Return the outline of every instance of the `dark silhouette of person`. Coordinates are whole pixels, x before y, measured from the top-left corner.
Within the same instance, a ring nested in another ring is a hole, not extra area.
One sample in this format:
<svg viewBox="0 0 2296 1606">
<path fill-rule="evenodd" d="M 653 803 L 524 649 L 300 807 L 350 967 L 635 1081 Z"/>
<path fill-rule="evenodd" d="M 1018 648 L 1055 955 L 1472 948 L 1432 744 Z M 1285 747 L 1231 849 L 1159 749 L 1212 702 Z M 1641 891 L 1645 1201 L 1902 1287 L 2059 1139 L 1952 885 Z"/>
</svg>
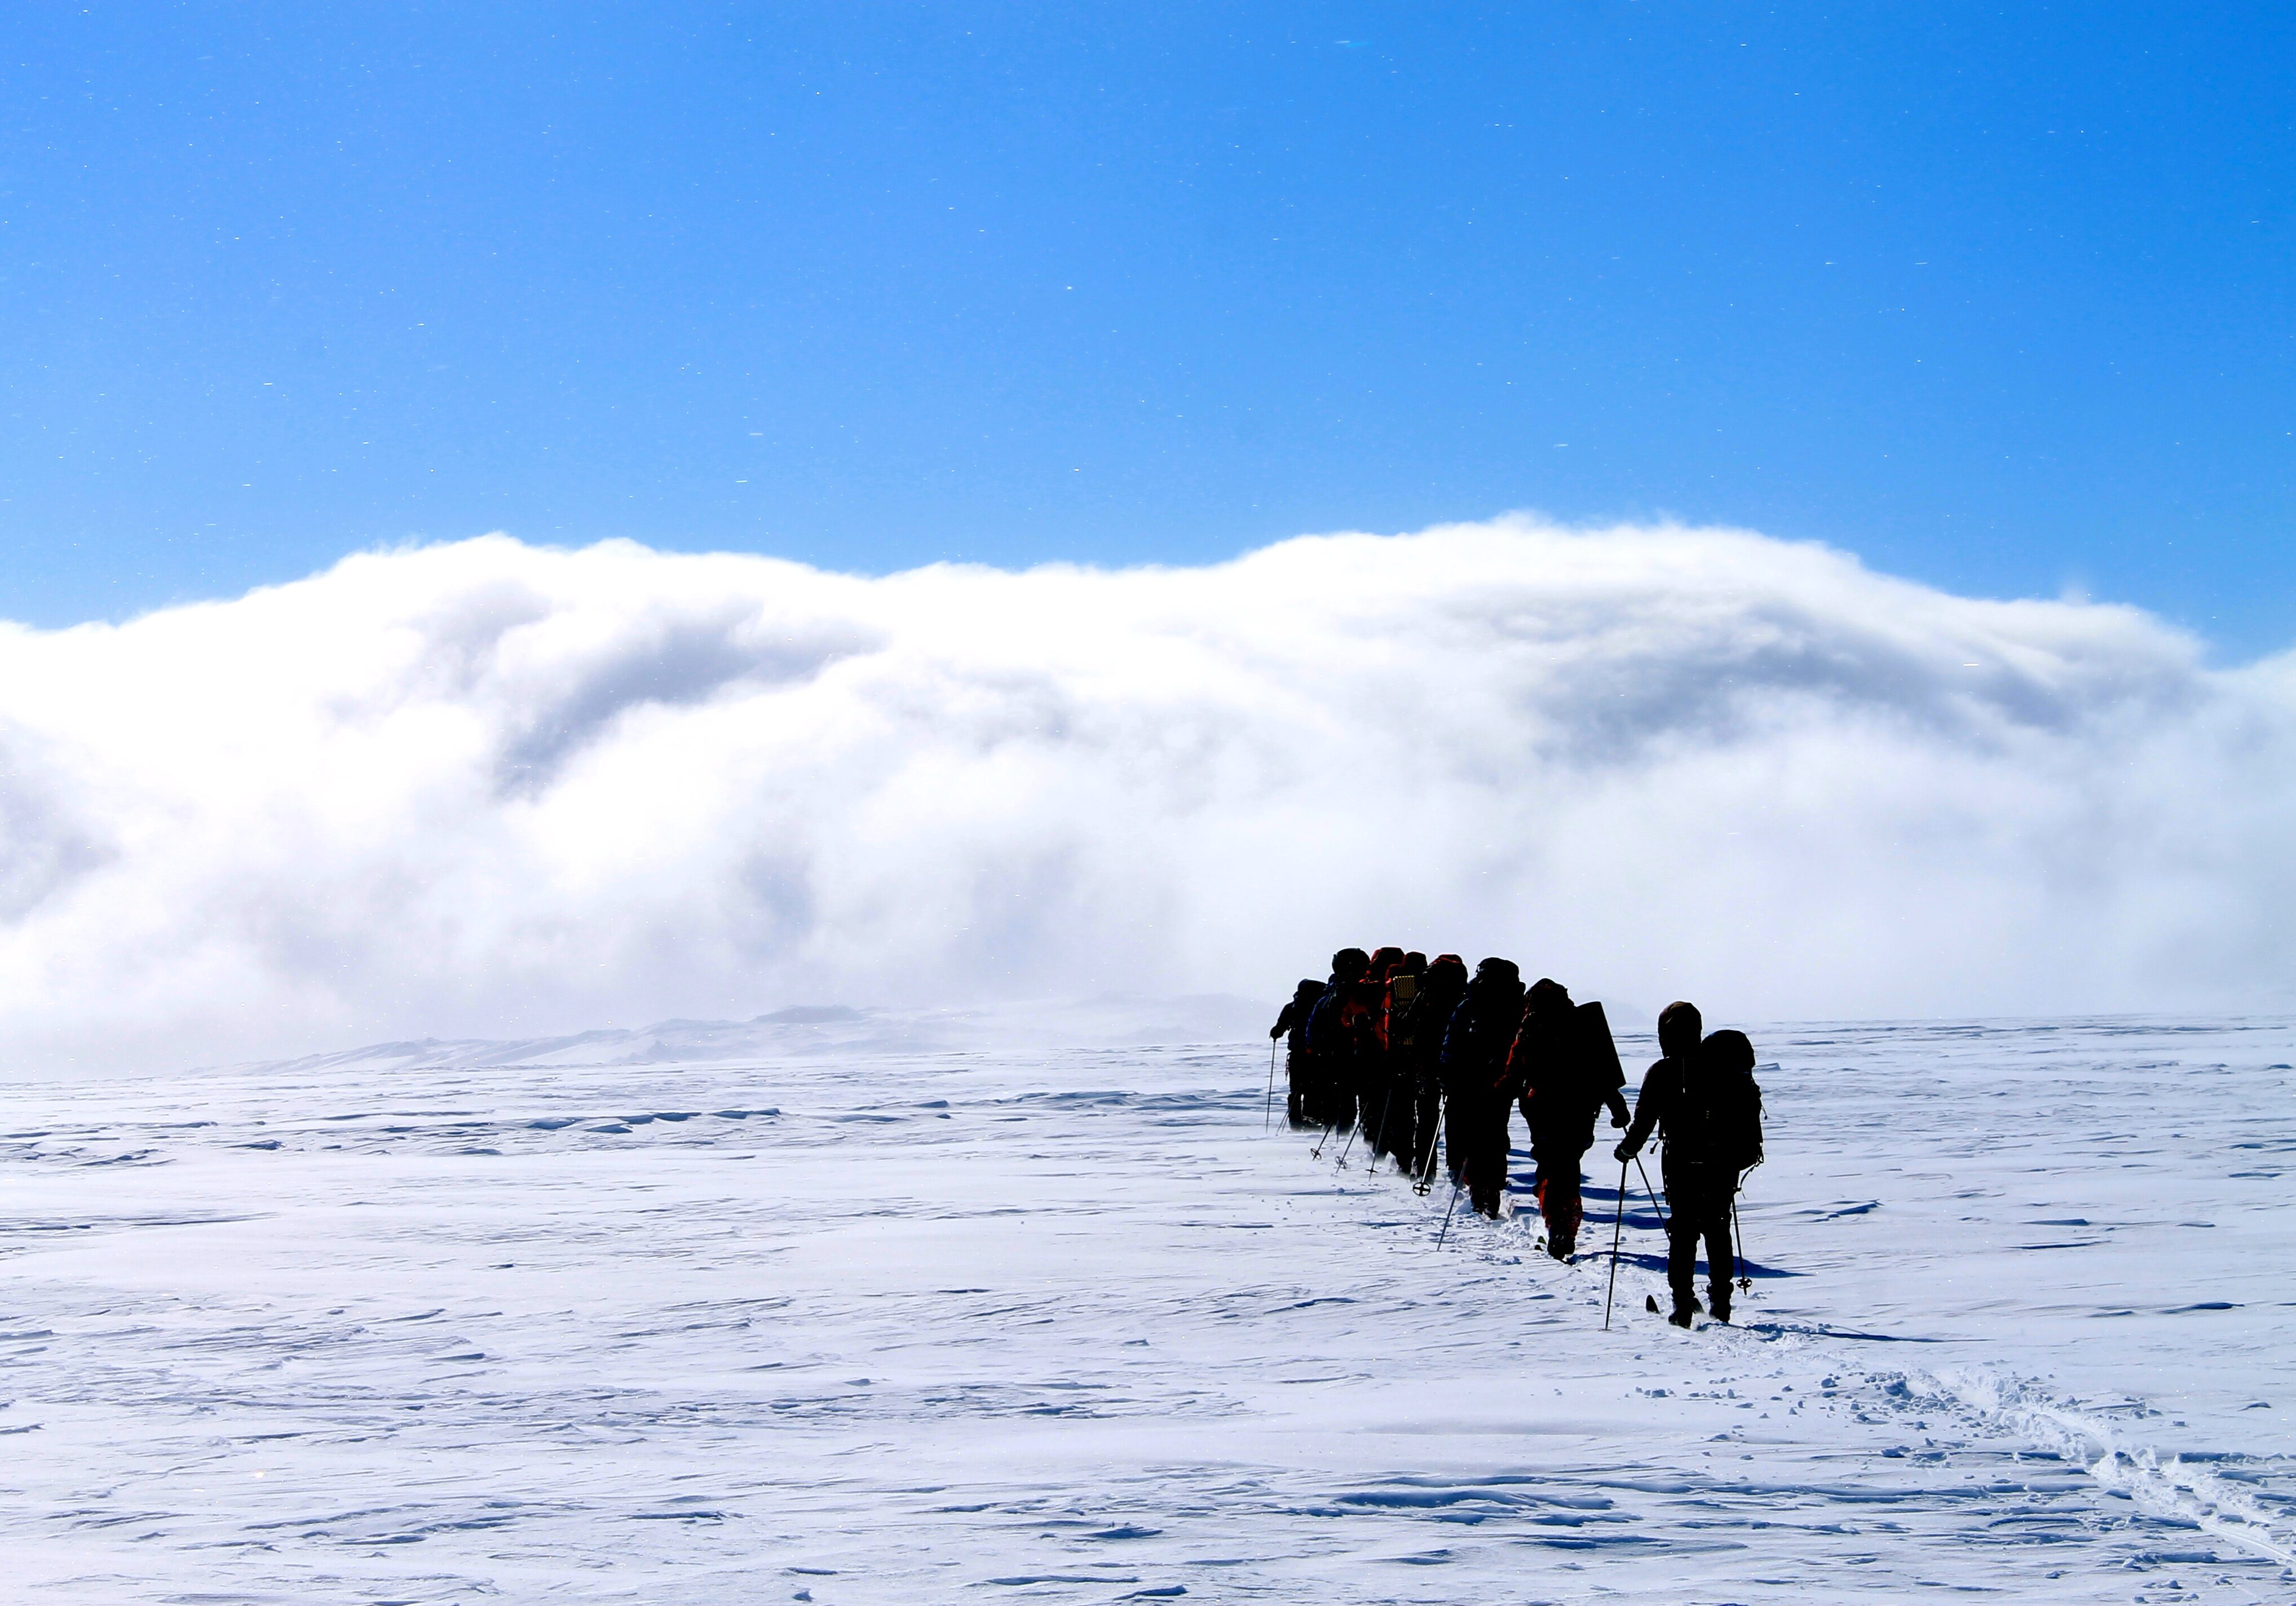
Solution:
<svg viewBox="0 0 2296 1606">
<path fill-rule="evenodd" d="M 1314 1004 L 1324 990 L 1324 983 L 1303 978 L 1271 1029 L 1271 1038 L 1285 1038 L 1286 1104 L 1288 1124 L 1296 1129 L 1322 1124 L 1308 1114 L 1311 1091 L 1306 1030 Z"/>
<path fill-rule="evenodd" d="M 1427 1179 L 1435 1168 L 1443 1098 L 1440 1061 L 1446 1031 L 1467 986 L 1468 973 L 1461 957 L 1445 953 L 1430 963 L 1417 987 L 1409 1070 L 1414 1108 L 1410 1156 L 1406 1168 L 1417 1178 Z"/>
<path fill-rule="evenodd" d="M 1338 951 L 1332 957 L 1331 977 L 1310 1012 L 1308 1031 L 1311 1077 L 1320 1095 L 1320 1124 L 1336 1130 L 1353 1127 L 1357 1118 L 1357 1094 L 1365 1073 L 1362 1063 L 1375 1052 L 1372 1011 L 1363 990 L 1371 959 L 1362 949 L 1351 947 Z"/>
<path fill-rule="evenodd" d="M 1577 1234 L 1582 1217 L 1582 1161 L 1593 1142 L 1595 1114 L 1607 1103 L 1616 1127 L 1629 1124 L 1621 1074 L 1597 1005 L 1576 1006 L 1562 985 L 1544 977 L 1529 989 L 1523 1018 L 1513 1047 L 1509 1079 L 1518 1092 L 1537 1168 L 1535 1189 L 1546 1230 L 1548 1254 L 1566 1261 L 1575 1253 Z"/>
<path fill-rule="evenodd" d="M 1694 1295 L 1695 1263 L 1702 1241 L 1708 1255 L 1710 1308 L 1718 1321 L 1729 1322 L 1735 1262 L 1731 1241 L 1730 1212 L 1742 1168 L 1759 1160 L 1759 1090 L 1752 1082 L 1753 1052 L 1742 1033 L 1721 1030 L 1702 1042 L 1702 1020 L 1695 1005 L 1678 1000 L 1662 1011 L 1658 1023 L 1661 1057 L 1648 1069 L 1638 1094 L 1632 1124 L 1614 1152 L 1622 1164 L 1635 1157 L 1655 1128 L 1662 1137 L 1662 1174 L 1669 1204 L 1669 1278 L 1673 1298 L 1672 1323 L 1688 1328 L 1698 1307 Z M 1746 1135 L 1746 1100 L 1752 1100 L 1752 1136 Z"/>
<path fill-rule="evenodd" d="M 1372 951 L 1364 977 L 1356 985 L 1356 1007 L 1349 1018 L 1359 1020 L 1366 1039 L 1356 1062 L 1357 1080 L 1355 1086 L 1359 1135 L 1369 1144 L 1376 1146 L 1386 1110 L 1387 1010 L 1390 978 L 1406 956 L 1404 948 L 1387 945 Z"/>
<path fill-rule="evenodd" d="M 1523 987 L 1514 963 L 1492 956 L 1480 963 L 1446 1033 L 1441 1068 L 1447 1106 L 1446 1127 L 1447 1155 L 1455 1180 L 1463 1180 L 1476 1211 L 1495 1220 L 1498 1217 L 1505 1195 L 1509 1150 L 1508 1131 L 1513 1091 L 1508 1084 L 1508 1059 L 1522 1015 Z"/>
<path fill-rule="evenodd" d="M 1391 1156 L 1406 1170 L 1414 1150 L 1416 1041 L 1426 1020 L 1418 997 L 1428 963 L 1423 953 L 1406 953 L 1389 967 L 1384 984 L 1376 1113 L 1369 1117 L 1374 1148 L 1380 1156 Z"/>
</svg>

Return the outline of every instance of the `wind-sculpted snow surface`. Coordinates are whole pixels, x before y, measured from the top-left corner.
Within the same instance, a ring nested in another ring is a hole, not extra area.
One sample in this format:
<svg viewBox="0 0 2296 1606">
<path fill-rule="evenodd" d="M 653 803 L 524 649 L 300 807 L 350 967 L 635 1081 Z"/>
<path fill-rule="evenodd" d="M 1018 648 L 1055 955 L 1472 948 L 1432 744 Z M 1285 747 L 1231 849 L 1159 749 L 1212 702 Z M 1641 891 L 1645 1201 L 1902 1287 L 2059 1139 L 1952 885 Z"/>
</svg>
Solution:
<svg viewBox="0 0 2296 1606">
<path fill-rule="evenodd" d="M 1761 1030 L 1773 1160 L 1754 1175 L 1743 1227 L 1757 1282 L 1738 1329 L 1678 1333 L 1641 1307 L 1661 1283 L 1652 1203 L 1630 1198 L 1616 1331 L 1603 1332 L 1603 1261 L 1561 1268 L 1533 1250 L 1534 1221 L 1462 1219 L 1433 1247 L 1445 1198 L 1312 1159 L 1302 1136 L 1261 1130 L 1266 1054 L 1245 1047 L 972 1049 L 582 1068 L 561 1045 L 454 1053 L 446 1069 L 398 1051 L 146 1082 L 11 1088 L 0 1322 L 6 1598 L 33 1601 L 1096 1602 L 1165 1598 L 1296 1602 L 1880 1600 L 1972 1590 L 2021 1602 L 2283 1601 L 2296 1580 L 2296 1354 L 2289 1345 L 2296 1027 L 2120 1021 Z M 1615 1196 L 1598 1168 L 1588 1207 L 1606 1235 Z M 665 1053 L 724 1028 L 661 1029 Z"/>
</svg>

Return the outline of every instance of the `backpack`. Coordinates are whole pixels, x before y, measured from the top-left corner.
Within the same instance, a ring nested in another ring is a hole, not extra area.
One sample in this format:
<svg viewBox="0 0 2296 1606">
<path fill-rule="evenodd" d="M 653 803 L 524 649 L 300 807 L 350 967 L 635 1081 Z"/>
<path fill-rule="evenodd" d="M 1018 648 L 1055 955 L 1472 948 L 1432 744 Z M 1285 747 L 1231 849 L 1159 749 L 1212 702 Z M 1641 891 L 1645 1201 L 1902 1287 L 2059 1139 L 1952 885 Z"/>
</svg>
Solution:
<svg viewBox="0 0 2296 1606">
<path fill-rule="evenodd" d="M 1338 994 L 1334 1022 L 1349 1045 L 1345 1052 L 1357 1056 L 1365 1056 L 1379 1046 L 1384 1022 L 1385 988 L 1382 981 L 1366 979 L 1334 989 Z"/>
<path fill-rule="evenodd" d="M 1578 1023 L 1581 1036 L 1582 1094 L 1591 1108 L 1599 1108 L 1612 1090 L 1623 1087 L 1626 1078 L 1603 1005 L 1598 1000 L 1577 1004 Z"/>
<path fill-rule="evenodd" d="M 1760 1164 L 1764 1157 L 1761 1091 L 1751 1072 L 1757 1061 L 1750 1041 L 1742 1032 L 1726 1029 L 1708 1035 L 1693 1059 L 1685 1079 L 1685 1099 L 1700 1159 L 1738 1173 Z"/>
<path fill-rule="evenodd" d="M 1419 976 L 1408 971 L 1401 971 L 1390 978 L 1386 984 L 1386 998 L 1381 1029 L 1382 1045 L 1391 1053 L 1409 1050 L 1414 1044 L 1418 1015 L 1417 1004 Z"/>
</svg>

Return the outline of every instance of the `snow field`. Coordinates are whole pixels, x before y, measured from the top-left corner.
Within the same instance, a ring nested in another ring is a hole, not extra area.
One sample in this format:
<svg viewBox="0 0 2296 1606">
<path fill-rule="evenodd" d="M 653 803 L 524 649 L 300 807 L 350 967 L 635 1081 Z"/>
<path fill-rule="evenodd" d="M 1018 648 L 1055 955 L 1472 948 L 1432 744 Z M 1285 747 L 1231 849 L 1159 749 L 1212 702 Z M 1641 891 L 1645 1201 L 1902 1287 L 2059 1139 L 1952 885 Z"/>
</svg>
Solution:
<svg viewBox="0 0 2296 1606">
<path fill-rule="evenodd" d="M 1736 1328 L 1677 1332 L 1641 1307 L 1663 1284 L 1657 1218 L 1634 1176 L 1614 1332 L 1602 1332 L 1604 1256 L 1563 1268 L 1535 1251 L 1536 1219 L 1459 1219 L 1434 1249 L 1446 1194 L 1308 1158 L 1308 1140 L 1260 1127 L 1265 1047 L 996 1048 L 632 1066 L 324 1061 L 100 1085 L 17 1084 L 0 1147 L 4 1594 L 26 1601 L 1101 1602 L 1129 1599 L 1330 1602 L 1912 1600 L 1950 1589 L 2022 1601 L 2284 1601 L 2296 1592 L 2296 1451 L 2286 1180 L 2296 1143 L 2290 1023 L 2109 1021 L 2049 1029 L 2005 1023 L 1758 1029 L 1774 1159 L 1751 1181 L 1743 1226 L 1758 1282 Z M 1617 1172 L 1596 1149 L 1581 1243 L 1608 1245 Z"/>
</svg>

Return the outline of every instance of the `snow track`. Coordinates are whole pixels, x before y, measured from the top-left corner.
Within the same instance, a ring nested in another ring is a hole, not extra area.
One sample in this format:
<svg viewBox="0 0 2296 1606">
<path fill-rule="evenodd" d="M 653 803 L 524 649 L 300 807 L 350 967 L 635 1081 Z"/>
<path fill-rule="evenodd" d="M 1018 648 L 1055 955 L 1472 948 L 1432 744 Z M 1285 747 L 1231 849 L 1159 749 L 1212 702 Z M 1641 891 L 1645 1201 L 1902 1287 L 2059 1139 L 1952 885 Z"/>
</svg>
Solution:
<svg viewBox="0 0 2296 1606">
<path fill-rule="evenodd" d="M 1743 1224 L 1759 1281 L 1736 1328 L 1677 1332 L 1641 1307 L 1663 1284 L 1654 1215 L 1630 1194 L 1616 1331 L 1602 1332 L 1604 1259 L 1561 1267 L 1534 1250 L 1535 1221 L 1462 1218 L 1432 1247 L 1447 1194 L 1311 1159 L 1299 1135 L 1260 1131 L 1266 1049 L 1041 1048 L 646 1066 L 491 1065 L 465 1044 L 450 1067 L 330 1060 L 127 1084 L 15 1086 L 0 1144 L 0 1435 L 5 1598 L 49 1601 L 1084 1602 L 1171 1598 L 1311 1602 L 1921 1598 L 1948 1588 L 2032 1601 L 2285 1601 L 2296 1584 L 2296 1375 L 2286 1178 L 2296 1147 L 2288 1023 L 2098 1022 L 2049 1031 L 2010 1024 L 1761 1031 L 1774 1160 L 1756 1175 Z M 1595 1168 L 1584 1241 L 1607 1241 L 1615 1193 Z"/>
</svg>

